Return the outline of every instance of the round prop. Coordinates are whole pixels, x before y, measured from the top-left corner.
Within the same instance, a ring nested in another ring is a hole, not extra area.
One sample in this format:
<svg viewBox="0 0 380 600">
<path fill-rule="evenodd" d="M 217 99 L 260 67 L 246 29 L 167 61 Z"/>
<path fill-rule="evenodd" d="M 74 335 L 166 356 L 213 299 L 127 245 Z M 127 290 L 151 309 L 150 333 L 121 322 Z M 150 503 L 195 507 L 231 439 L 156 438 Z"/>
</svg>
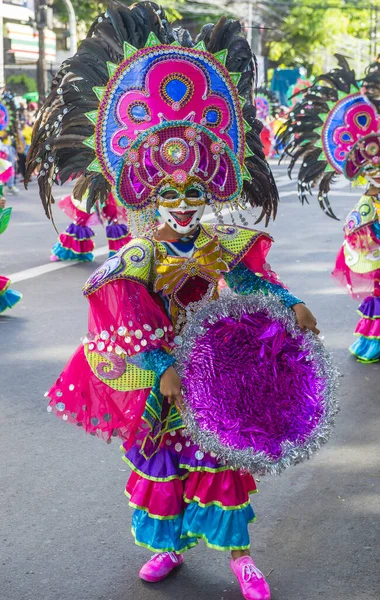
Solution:
<svg viewBox="0 0 380 600">
<path fill-rule="evenodd" d="M 194 442 L 198 443 L 203 451 L 215 453 L 221 461 L 234 468 L 246 470 L 253 473 L 276 473 L 307 458 L 329 439 L 337 408 L 335 397 L 337 374 L 330 357 L 319 338 L 311 332 L 302 332 L 297 325 L 294 312 L 286 308 L 276 296 L 261 294 L 242 297 L 230 294 L 204 306 L 189 321 L 183 333 L 183 344 L 177 352 L 177 367 L 182 379 L 185 408 L 182 413 L 185 425 Z"/>
</svg>

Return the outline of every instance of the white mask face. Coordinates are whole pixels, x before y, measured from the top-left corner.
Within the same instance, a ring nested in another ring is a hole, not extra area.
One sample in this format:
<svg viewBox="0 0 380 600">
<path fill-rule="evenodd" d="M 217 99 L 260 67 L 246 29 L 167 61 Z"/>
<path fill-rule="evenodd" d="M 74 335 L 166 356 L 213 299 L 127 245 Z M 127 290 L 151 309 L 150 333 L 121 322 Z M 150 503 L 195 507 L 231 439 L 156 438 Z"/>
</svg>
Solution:
<svg viewBox="0 0 380 600">
<path fill-rule="evenodd" d="M 206 201 L 206 192 L 202 185 L 198 184 L 188 185 L 183 191 L 177 189 L 175 185 L 165 186 L 158 192 L 158 211 L 163 220 L 177 233 L 186 235 L 199 225 L 205 209 Z"/>
</svg>

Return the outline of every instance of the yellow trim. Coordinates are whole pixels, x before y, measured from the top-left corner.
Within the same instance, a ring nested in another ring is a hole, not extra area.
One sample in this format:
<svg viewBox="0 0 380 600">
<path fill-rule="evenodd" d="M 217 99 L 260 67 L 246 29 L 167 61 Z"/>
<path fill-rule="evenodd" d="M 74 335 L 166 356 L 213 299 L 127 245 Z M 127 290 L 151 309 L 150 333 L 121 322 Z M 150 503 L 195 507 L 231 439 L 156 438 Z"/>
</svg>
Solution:
<svg viewBox="0 0 380 600">
<path fill-rule="evenodd" d="M 208 547 L 215 550 L 222 551 L 230 551 L 247 550 L 250 548 L 250 544 L 243 546 L 228 546 L 224 547 L 212 544 L 208 541 L 205 534 L 198 534 L 191 532 L 187 532 L 187 534 L 181 536 L 181 539 L 185 539 L 187 537 L 193 537 L 198 539 L 202 539 L 206 545 Z M 256 516 L 251 520 L 247 523 L 251 523 L 256 520 Z"/>
<path fill-rule="evenodd" d="M 360 337 L 364 339 L 373 340 L 379 340 L 380 342 L 380 336 L 366 336 L 358 332 L 356 332 L 355 331 L 354 336 Z"/>
<path fill-rule="evenodd" d="M 358 362 L 360 362 L 364 364 L 369 364 L 373 363 L 378 362 L 380 361 L 380 358 L 374 359 L 369 360 L 356 354 L 350 347 L 349 350 L 353 356 L 354 356 L 357 358 Z"/>
<path fill-rule="evenodd" d="M 176 550 L 172 547 L 161 549 L 163 548 L 156 549 L 149 545 L 139 541 L 136 539 L 136 535 L 135 531 L 132 526 L 131 531 L 131 532 L 134 538 L 136 546 L 137 545 L 146 548 L 155 553 L 171 552 L 175 552 L 176 554 L 180 554 L 190 549 L 198 544 L 198 541 L 190 543 L 190 544 L 179 550 Z M 184 536 L 187 537 L 189 536 Z"/>
<path fill-rule="evenodd" d="M 205 503 L 200 502 L 200 498 L 198 496 L 194 496 L 192 500 L 188 499 L 184 493 L 183 497 L 184 503 L 190 504 L 197 503 L 199 507 L 204 508 L 208 508 L 212 506 L 217 506 L 222 509 L 227 511 L 243 509 L 247 507 L 251 503 L 249 499 L 242 504 L 233 506 L 227 506 L 223 505 L 220 501 L 213 501 L 209 503 L 203 504 Z M 252 495 L 258 491 L 256 488 L 255 490 L 249 491 L 247 495 Z"/>
<path fill-rule="evenodd" d="M 178 468 L 182 468 L 185 469 L 190 472 L 203 472 L 216 473 L 229 470 L 234 471 L 238 470 L 227 466 L 217 468 L 205 467 L 190 467 L 189 465 L 180 463 Z"/>
<path fill-rule="evenodd" d="M 126 462 L 133 472 L 135 472 L 143 478 L 152 481 L 160 482 L 164 482 L 171 481 L 176 479 L 183 480 L 187 478 L 189 474 L 187 472 L 185 475 L 181 476 L 176 475 L 170 476 L 167 478 L 161 478 L 150 476 L 147 475 L 135 467 L 131 461 L 125 456 L 121 458 Z"/>
<path fill-rule="evenodd" d="M 378 319 L 380 319 L 380 314 L 379 316 L 371 317 L 368 316 L 364 314 L 358 309 L 357 311 L 356 311 L 358 315 L 360 315 L 363 319 L 368 320 L 374 321 Z"/>
<path fill-rule="evenodd" d="M 129 500 L 129 506 L 134 509 L 146 512 L 150 518 L 156 519 L 161 521 L 174 520 L 181 516 L 182 512 L 172 516 L 165 516 L 157 515 L 150 513 L 148 508 L 146 507 L 141 506 L 134 503 Z M 129 498 L 132 496 L 130 495 L 125 489 L 124 494 Z"/>
</svg>

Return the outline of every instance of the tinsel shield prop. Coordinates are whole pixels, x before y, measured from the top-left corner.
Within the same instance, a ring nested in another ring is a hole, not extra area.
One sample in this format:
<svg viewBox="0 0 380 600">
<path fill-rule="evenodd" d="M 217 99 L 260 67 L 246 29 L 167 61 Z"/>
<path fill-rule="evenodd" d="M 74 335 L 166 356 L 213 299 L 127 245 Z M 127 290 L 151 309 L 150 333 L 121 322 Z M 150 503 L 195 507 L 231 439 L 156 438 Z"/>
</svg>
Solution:
<svg viewBox="0 0 380 600">
<path fill-rule="evenodd" d="M 231 294 L 201 308 L 189 321 L 183 332 L 183 344 L 177 352 L 177 368 L 181 376 L 185 406 L 181 416 L 192 439 L 206 452 L 213 452 L 224 463 L 231 467 L 259 474 L 277 474 L 286 468 L 307 458 L 327 441 L 333 427 L 337 406 L 336 398 L 337 372 L 321 340 L 311 332 L 302 332 L 296 322 L 294 312 L 283 305 L 280 300 L 272 295 L 235 296 Z"/>
</svg>

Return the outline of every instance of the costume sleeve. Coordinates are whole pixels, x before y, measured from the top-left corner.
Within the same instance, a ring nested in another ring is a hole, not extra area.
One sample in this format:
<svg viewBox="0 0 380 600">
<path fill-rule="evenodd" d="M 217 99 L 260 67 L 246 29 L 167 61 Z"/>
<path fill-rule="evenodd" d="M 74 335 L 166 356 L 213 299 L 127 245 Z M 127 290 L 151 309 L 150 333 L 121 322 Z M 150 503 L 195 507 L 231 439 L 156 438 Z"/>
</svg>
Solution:
<svg viewBox="0 0 380 600">
<path fill-rule="evenodd" d="M 266 293 L 271 293 L 279 297 L 285 306 L 289 307 L 302 302 L 301 300 L 290 293 L 281 282 L 266 260 L 271 244 L 270 240 L 264 239 L 261 243 L 254 246 L 239 264 L 228 273 L 224 275 L 225 280 L 228 286 L 236 293 L 240 295 L 249 295 L 260 291 Z"/>
<path fill-rule="evenodd" d="M 121 278 L 108 283 L 89 296 L 89 331 L 55 383 L 47 393 L 50 400 L 48 409 L 65 421 L 79 426 L 89 433 L 110 441 L 115 435 L 125 440 L 126 448 L 132 445 L 146 407 L 152 387 L 160 385 L 158 378 L 175 360 L 169 353 L 174 344 L 172 323 L 143 284 Z"/>
<path fill-rule="evenodd" d="M 159 349 L 169 352 L 173 344 L 173 328 L 169 318 L 142 284 L 129 280 L 121 279 L 109 283 L 90 295 L 89 300 L 90 308 L 88 326 L 89 332 L 86 337 L 91 350 L 96 349 L 102 352 L 109 349 L 119 354 L 125 353 L 130 357 L 153 350 Z"/>
</svg>

